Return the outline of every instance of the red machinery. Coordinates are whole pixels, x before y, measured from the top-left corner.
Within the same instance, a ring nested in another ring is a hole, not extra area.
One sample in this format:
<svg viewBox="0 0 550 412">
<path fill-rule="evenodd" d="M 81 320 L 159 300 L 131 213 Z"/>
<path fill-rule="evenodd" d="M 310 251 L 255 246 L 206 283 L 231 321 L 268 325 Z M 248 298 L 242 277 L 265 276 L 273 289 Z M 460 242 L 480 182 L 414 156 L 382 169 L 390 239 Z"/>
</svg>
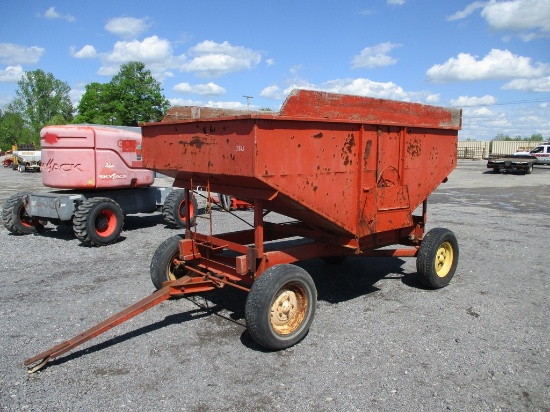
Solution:
<svg viewBox="0 0 550 412">
<path fill-rule="evenodd" d="M 16 193 L 9 197 L 2 208 L 2 220 L 6 228 L 14 235 L 32 234 L 43 229 L 45 223 L 72 225 L 76 237 L 88 246 L 102 246 L 111 244 L 117 241 L 123 229 L 124 217 L 129 214 L 163 212 L 165 222 L 168 226 L 185 228 L 185 209 L 191 205 L 193 219 L 198 208 L 196 202 L 188 204 L 183 190 L 174 190 L 170 187 L 154 186 L 155 172 L 143 167 L 141 149 L 141 133 L 138 127 L 94 125 L 49 125 L 41 130 L 41 151 L 16 151 L 20 171 L 34 167 L 41 167 L 43 185 L 57 190 L 50 192 L 29 193 L 25 192 Z M 31 165 L 29 158 L 36 156 L 42 163 Z"/>
<path fill-rule="evenodd" d="M 317 296 L 314 282 L 308 273 L 291 262 L 318 257 L 335 263 L 349 256 L 416 257 L 418 276 L 427 287 L 439 288 L 447 285 L 455 274 L 459 251 L 456 236 L 448 229 L 436 228 L 424 234 L 428 196 L 455 169 L 458 131 L 461 127 L 461 110 L 354 96 L 299 90 L 292 92 L 279 113 L 262 112 L 246 113 L 194 107 L 174 109 L 162 122 L 142 125 L 144 166 L 175 178 L 174 185 L 183 188 L 205 187 L 209 193 L 228 193 L 254 205 L 254 227 L 250 230 L 220 234 L 199 234 L 187 227 L 185 235 L 170 237 L 157 248 L 151 264 L 151 276 L 157 292 L 77 337 L 26 361 L 26 365 L 38 364 L 33 370 L 89 339 L 168 298 L 230 286 L 249 291 L 244 314 L 250 335 L 258 344 L 271 349 L 284 349 L 305 337 L 313 319 Z M 265 222 L 264 218 L 271 210 L 296 220 L 282 224 Z M 277 248 L 277 240 L 298 236 L 303 240 L 294 245 Z M 419 216 L 412 214 L 421 204 L 422 210 Z"/>
</svg>

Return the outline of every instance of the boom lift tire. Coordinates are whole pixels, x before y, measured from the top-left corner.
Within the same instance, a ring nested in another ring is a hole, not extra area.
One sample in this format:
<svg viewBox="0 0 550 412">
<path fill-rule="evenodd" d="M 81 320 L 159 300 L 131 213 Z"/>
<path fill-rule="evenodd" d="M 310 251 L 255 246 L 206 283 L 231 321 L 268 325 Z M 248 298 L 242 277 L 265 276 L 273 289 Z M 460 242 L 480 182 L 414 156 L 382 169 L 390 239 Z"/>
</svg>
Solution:
<svg viewBox="0 0 550 412">
<path fill-rule="evenodd" d="M 104 246 L 115 242 L 119 237 L 123 227 L 124 215 L 121 207 L 113 199 L 107 198 L 97 197 L 85 200 L 78 206 L 73 219 L 73 229 L 76 236 L 83 243 L 88 246 Z"/>
<path fill-rule="evenodd" d="M 231 210 L 232 204 L 231 200 L 231 196 L 220 193 L 218 193 L 218 198 L 220 207 L 225 211 L 227 211 Z"/>
<path fill-rule="evenodd" d="M 459 250 L 457 238 L 453 232 L 444 228 L 434 228 L 425 235 L 421 243 L 419 248 L 416 262 L 419 279 L 424 286 L 434 289 L 441 288 L 448 285 L 455 273 L 459 256 Z"/>
<path fill-rule="evenodd" d="M 182 235 L 175 235 L 162 242 L 156 250 L 152 258 L 150 266 L 150 273 L 152 282 L 156 289 L 158 290 L 162 288 L 164 282 L 177 279 L 187 274 L 189 271 L 185 269 L 185 266 L 183 262 L 179 261 L 179 241 L 185 237 Z"/>
<path fill-rule="evenodd" d="M 264 271 L 253 284 L 247 297 L 245 308 L 245 317 L 249 333 L 254 341 L 265 348 L 273 350 L 279 350 L 287 348 L 299 342 L 308 332 L 314 316 L 317 299 L 317 291 L 313 279 L 304 269 L 290 264 L 279 264 L 271 267 Z"/>
<path fill-rule="evenodd" d="M 21 192 L 11 195 L 4 205 L 2 211 L 2 218 L 4 225 L 12 234 L 19 235 L 33 234 L 42 230 L 44 226 L 39 220 L 38 218 L 32 218 L 27 215 L 23 203 L 23 197 L 29 193 Z"/>
<path fill-rule="evenodd" d="M 167 195 L 162 210 L 164 218 L 165 224 L 170 227 L 181 228 L 186 228 L 186 220 L 187 212 L 186 207 L 188 190 L 174 190 Z M 191 219 L 190 220 L 190 227 L 195 226 L 196 216 L 198 205 L 195 196 L 192 196 L 192 206 L 190 212 Z"/>
</svg>

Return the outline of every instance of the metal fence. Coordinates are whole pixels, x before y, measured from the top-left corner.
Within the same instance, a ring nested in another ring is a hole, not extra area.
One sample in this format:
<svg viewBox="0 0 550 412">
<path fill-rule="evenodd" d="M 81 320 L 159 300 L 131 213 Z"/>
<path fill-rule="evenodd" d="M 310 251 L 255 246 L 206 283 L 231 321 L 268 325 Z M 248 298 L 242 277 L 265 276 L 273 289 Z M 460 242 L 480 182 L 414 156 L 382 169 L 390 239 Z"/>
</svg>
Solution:
<svg viewBox="0 0 550 412">
<path fill-rule="evenodd" d="M 457 152 L 458 159 L 486 159 L 490 156 L 501 156 L 513 154 L 519 151 L 528 151 L 542 143 L 543 142 L 529 141 L 458 141 Z"/>
</svg>

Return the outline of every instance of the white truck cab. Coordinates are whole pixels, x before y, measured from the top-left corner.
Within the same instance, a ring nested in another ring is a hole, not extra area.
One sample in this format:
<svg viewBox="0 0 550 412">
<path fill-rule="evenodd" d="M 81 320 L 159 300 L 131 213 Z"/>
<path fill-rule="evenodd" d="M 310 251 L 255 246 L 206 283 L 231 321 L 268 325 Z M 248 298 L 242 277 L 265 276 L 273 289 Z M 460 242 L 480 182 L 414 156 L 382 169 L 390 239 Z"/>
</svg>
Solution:
<svg viewBox="0 0 550 412">
<path fill-rule="evenodd" d="M 545 143 L 541 144 L 536 147 L 528 152 L 519 152 L 515 154 L 528 154 L 537 158 L 537 164 L 546 165 L 550 165 L 550 141 Z"/>
<path fill-rule="evenodd" d="M 530 155 L 537 157 L 537 164 L 545 164 L 549 165 L 550 163 L 550 142 L 547 143 L 543 144 L 542 144 L 536 147 L 530 151 Z"/>
</svg>

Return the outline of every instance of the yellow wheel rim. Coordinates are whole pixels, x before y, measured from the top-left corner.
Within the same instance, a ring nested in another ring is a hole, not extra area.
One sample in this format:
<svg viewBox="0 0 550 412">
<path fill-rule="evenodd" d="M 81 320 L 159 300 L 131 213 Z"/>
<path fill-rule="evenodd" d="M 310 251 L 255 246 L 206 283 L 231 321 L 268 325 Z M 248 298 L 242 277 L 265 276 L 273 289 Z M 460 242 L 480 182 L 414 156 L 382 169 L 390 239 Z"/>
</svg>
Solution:
<svg viewBox="0 0 550 412">
<path fill-rule="evenodd" d="M 435 259 L 435 270 L 438 277 L 442 278 L 448 275 L 454 260 L 454 255 L 453 248 L 450 242 L 445 242 L 440 245 L 437 251 Z"/>
<path fill-rule="evenodd" d="M 186 269 L 185 262 L 179 260 L 179 250 L 173 256 L 170 263 L 166 269 L 166 279 L 173 281 L 179 279 L 185 275 L 189 275 L 190 271 Z"/>
<path fill-rule="evenodd" d="M 307 299 L 304 290 L 297 285 L 287 285 L 279 291 L 271 307 L 270 322 L 273 329 L 276 333 L 284 335 L 289 334 L 296 330 L 300 325 L 305 317 L 307 306 Z"/>
</svg>

